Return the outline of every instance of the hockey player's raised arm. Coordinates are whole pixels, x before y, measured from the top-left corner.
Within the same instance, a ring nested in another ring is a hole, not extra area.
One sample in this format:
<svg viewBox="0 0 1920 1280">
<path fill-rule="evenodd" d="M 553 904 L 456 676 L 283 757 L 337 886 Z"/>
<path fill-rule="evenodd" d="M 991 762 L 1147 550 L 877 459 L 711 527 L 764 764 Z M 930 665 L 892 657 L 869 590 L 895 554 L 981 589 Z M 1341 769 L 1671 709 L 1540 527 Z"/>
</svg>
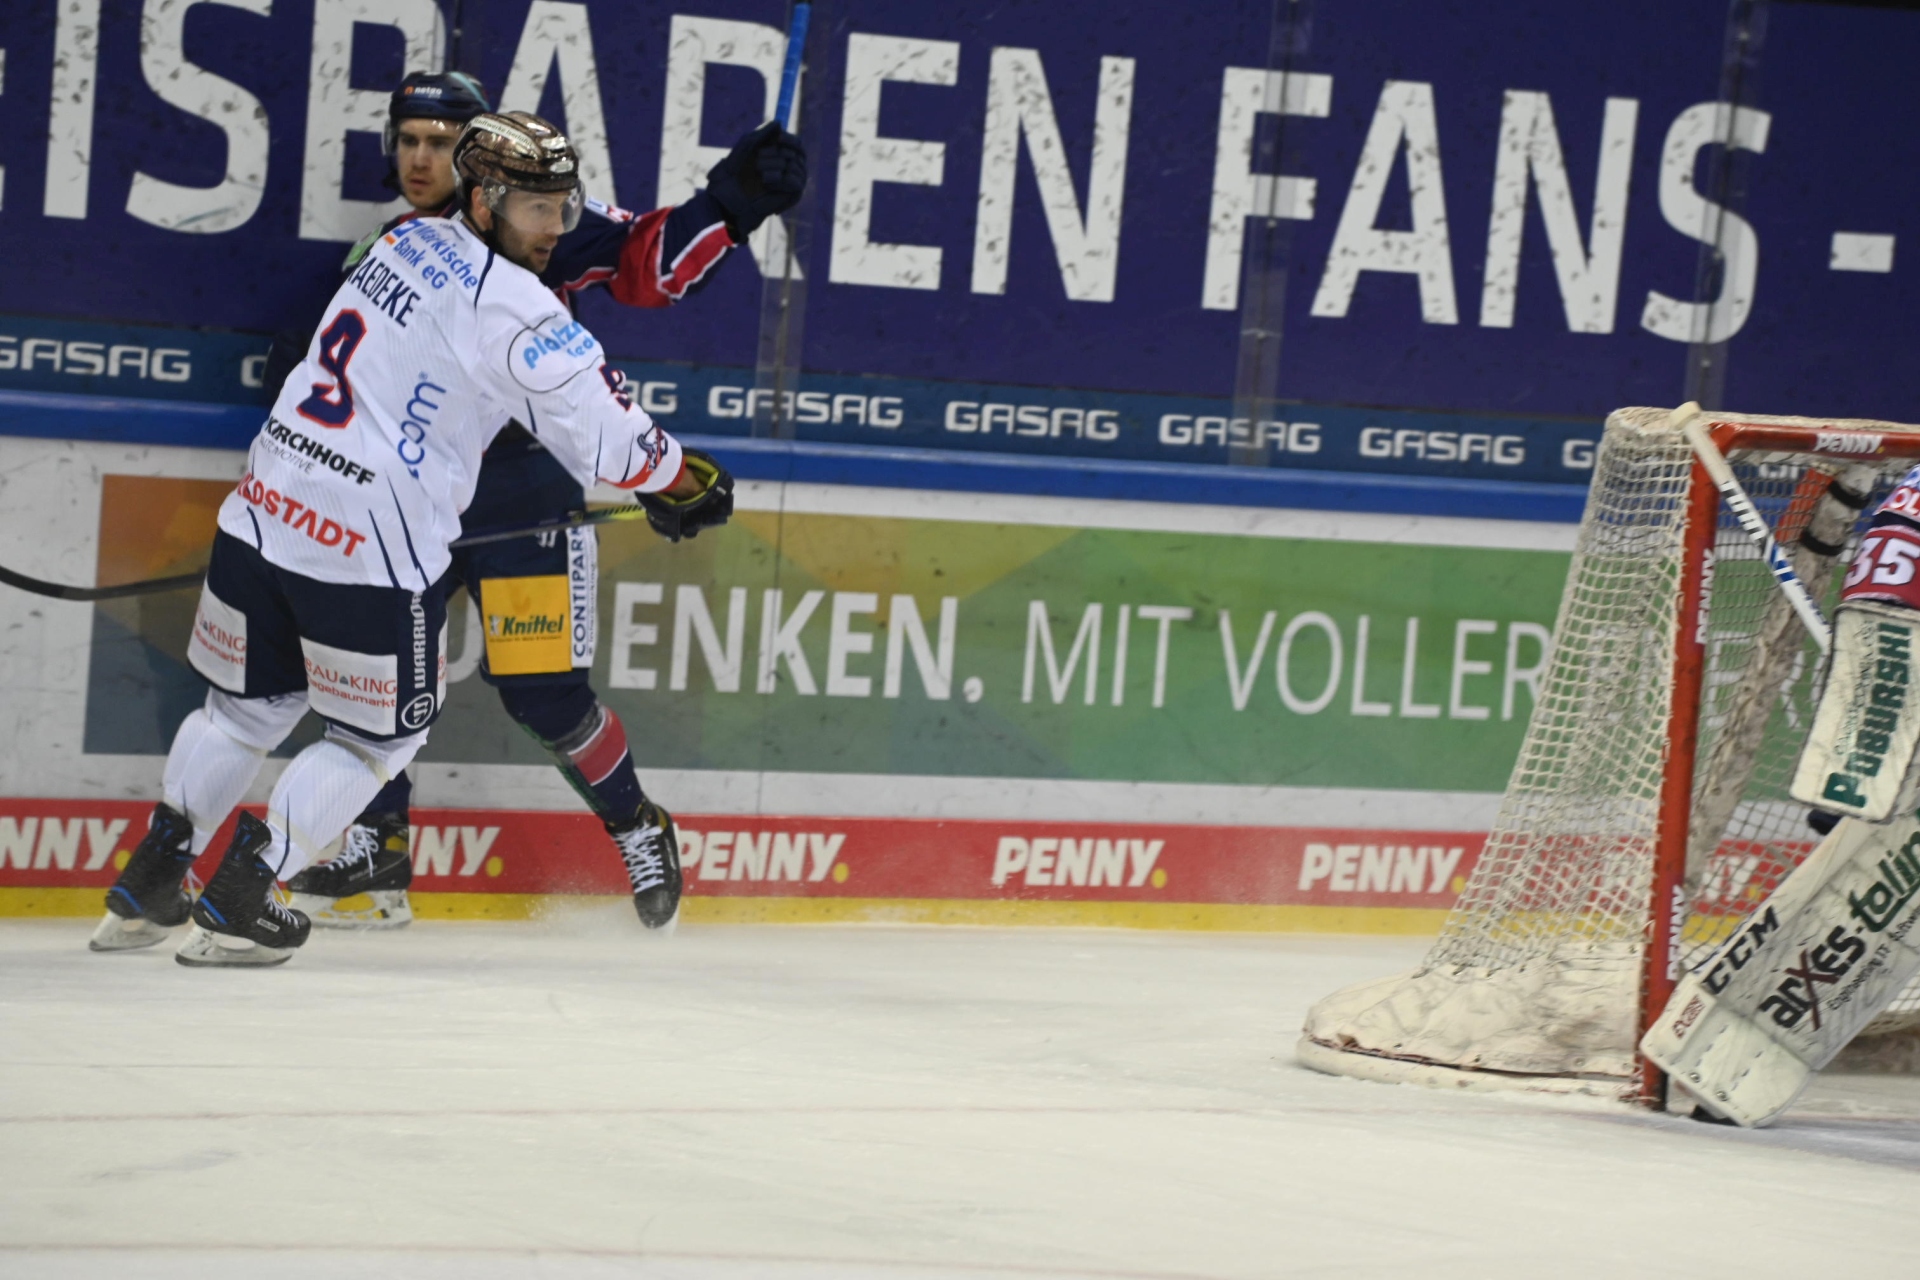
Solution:
<svg viewBox="0 0 1920 1280">
<path fill-rule="evenodd" d="M 588 200 L 580 225 L 561 239 L 541 280 L 570 305 L 581 292 L 602 285 L 623 305 L 646 308 L 668 307 L 706 283 L 737 242 L 731 237 L 722 210 L 702 191 L 682 205 L 639 214 Z"/>
<path fill-rule="evenodd" d="M 745 136 L 708 173 L 708 185 L 680 204 L 639 215 L 587 199 L 579 225 L 562 237 L 540 279 L 570 306 L 580 291 L 603 285 L 623 305 L 652 308 L 669 306 L 703 286 L 732 248 L 744 244 L 766 218 L 787 211 L 802 197 L 807 181 L 807 157 L 799 138 L 771 123 Z"/>
</svg>

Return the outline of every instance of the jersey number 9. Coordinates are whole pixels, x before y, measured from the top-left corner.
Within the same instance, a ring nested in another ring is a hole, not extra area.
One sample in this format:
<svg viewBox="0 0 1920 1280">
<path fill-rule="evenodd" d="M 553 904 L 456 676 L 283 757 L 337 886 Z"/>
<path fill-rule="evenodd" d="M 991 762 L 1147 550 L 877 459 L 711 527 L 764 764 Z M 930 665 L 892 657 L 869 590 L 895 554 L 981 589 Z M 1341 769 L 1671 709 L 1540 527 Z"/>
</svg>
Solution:
<svg viewBox="0 0 1920 1280">
<path fill-rule="evenodd" d="M 325 427 L 344 428 L 355 413 L 353 391 L 347 375 L 347 368 L 366 333 L 366 323 L 357 311 L 345 310 L 338 314 L 318 338 L 317 363 L 334 378 L 334 384 L 317 383 L 311 384 L 311 394 L 296 407 L 300 415 Z"/>
</svg>

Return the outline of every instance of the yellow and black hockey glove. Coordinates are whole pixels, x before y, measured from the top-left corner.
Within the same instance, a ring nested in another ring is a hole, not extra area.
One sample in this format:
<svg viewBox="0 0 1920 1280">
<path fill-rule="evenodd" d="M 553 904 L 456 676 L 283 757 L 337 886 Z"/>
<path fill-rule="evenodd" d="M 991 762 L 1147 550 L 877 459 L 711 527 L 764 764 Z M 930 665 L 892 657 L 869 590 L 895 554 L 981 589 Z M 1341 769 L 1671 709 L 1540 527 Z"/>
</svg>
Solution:
<svg viewBox="0 0 1920 1280">
<path fill-rule="evenodd" d="M 686 470 L 701 483 L 701 491 L 689 497 L 673 498 L 664 493 L 638 494 L 638 501 L 646 510 L 648 522 L 654 531 L 671 542 L 696 536 L 701 529 L 725 524 L 732 514 L 734 481 L 729 472 L 708 454 L 687 448 L 683 453 Z"/>
</svg>

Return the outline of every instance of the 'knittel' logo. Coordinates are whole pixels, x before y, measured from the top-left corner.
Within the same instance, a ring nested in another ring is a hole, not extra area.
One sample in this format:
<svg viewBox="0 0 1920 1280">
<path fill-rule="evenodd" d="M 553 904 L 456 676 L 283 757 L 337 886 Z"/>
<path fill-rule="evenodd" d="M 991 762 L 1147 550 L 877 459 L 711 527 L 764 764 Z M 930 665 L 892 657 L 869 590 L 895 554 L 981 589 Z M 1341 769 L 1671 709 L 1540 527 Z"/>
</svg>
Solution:
<svg viewBox="0 0 1920 1280">
<path fill-rule="evenodd" d="M 1910 673 L 1911 629 L 1882 621 L 1878 626 L 1878 640 L 1868 705 L 1856 731 L 1852 751 L 1847 761 L 1847 772 L 1830 772 L 1822 793 L 1825 798 L 1853 808 L 1865 808 L 1868 802 L 1859 790 L 1862 779 L 1877 776 L 1904 710 Z"/>
<path fill-rule="evenodd" d="M 561 635 L 567 630 L 566 620 L 563 616 L 539 614 L 524 617 L 496 614 L 490 614 L 488 618 L 488 632 L 491 639 L 540 638 Z"/>
</svg>

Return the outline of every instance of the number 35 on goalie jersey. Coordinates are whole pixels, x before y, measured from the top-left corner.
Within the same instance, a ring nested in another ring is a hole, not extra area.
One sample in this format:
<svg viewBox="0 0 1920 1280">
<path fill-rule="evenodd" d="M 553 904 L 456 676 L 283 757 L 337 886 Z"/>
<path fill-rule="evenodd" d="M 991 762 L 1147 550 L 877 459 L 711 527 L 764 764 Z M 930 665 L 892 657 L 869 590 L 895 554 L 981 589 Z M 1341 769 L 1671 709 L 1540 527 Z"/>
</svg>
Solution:
<svg viewBox="0 0 1920 1280">
<path fill-rule="evenodd" d="M 220 528 L 258 548 L 274 564 L 317 580 L 422 590 L 445 573 L 486 445 L 510 419 L 523 423 L 584 488 L 601 481 L 647 493 L 672 485 L 681 470 L 681 447 L 624 394 L 597 341 L 530 272 L 496 255 L 459 219 L 419 218 L 397 225 L 370 250 L 337 292 L 303 362 L 290 373 L 249 454 L 248 473 L 220 509 Z"/>
<path fill-rule="evenodd" d="M 1841 594 L 1842 601 L 1873 600 L 1920 609 L 1920 532 L 1901 524 L 1890 523 L 1869 529 L 1851 564 Z"/>
</svg>

